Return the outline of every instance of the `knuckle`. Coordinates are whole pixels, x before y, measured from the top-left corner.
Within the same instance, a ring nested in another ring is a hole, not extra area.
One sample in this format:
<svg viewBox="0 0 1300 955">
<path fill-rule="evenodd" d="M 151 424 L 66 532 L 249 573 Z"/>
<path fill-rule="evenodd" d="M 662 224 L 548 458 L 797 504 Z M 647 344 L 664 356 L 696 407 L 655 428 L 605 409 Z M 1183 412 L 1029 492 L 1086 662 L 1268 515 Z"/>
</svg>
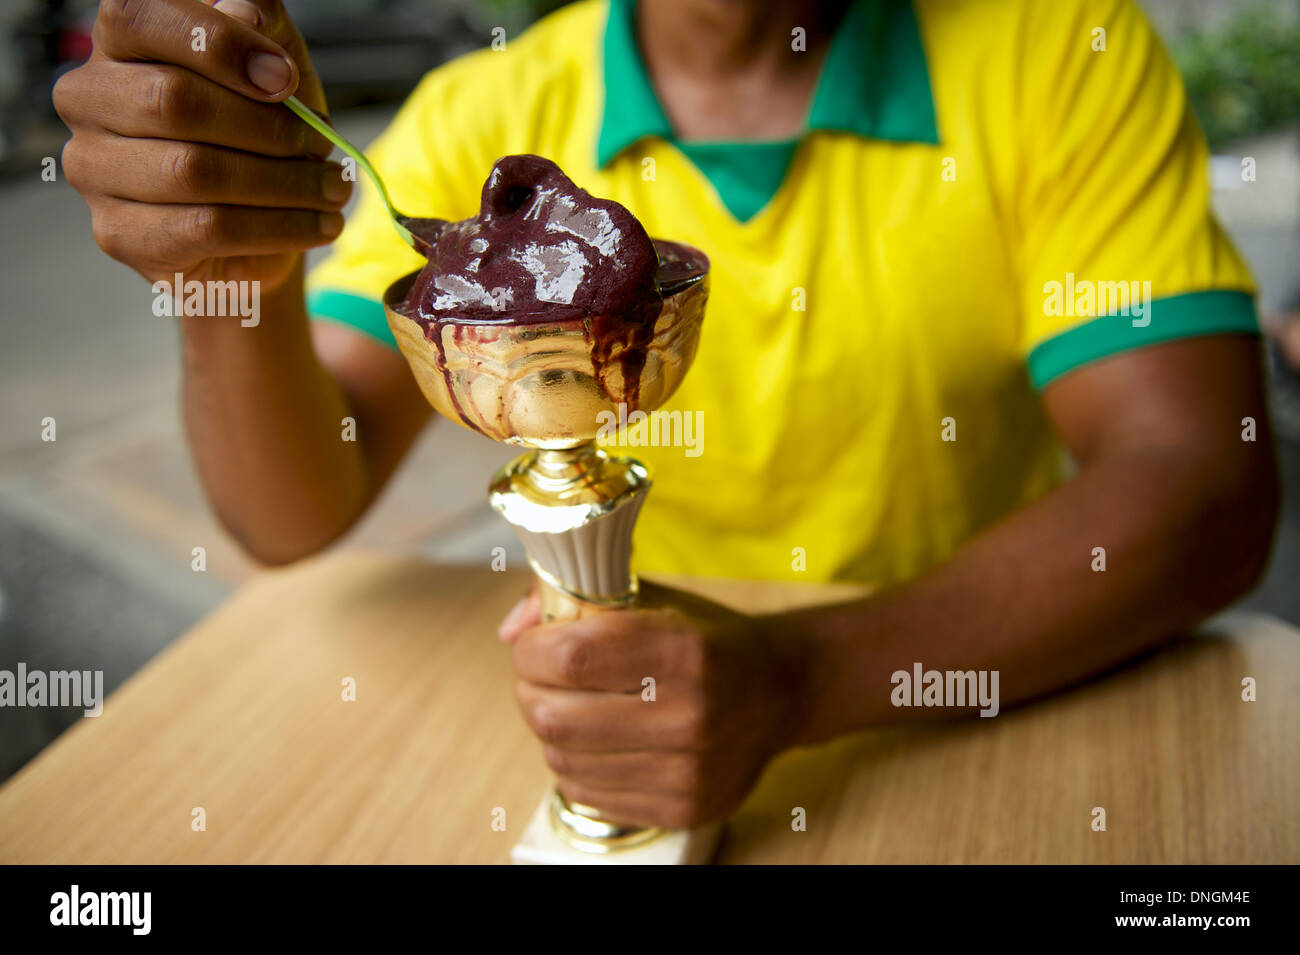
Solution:
<svg viewBox="0 0 1300 955">
<path fill-rule="evenodd" d="M 590 650 L 585 641 L 577 640 L 567 640 L 557 648 L 557 665 L 562 679 L 569 683 L 580 683 L 590 670 Z"/>
<path fill-rule="evenodd" d="M 528 721 L 531 728 L 540 741 L 551 746 L 557 746 L 565 742 L 569 735 L 567 726 L 560 713 L 551 705 L 543 703 L 533 706 L 530 712 Z"/>
<path fill-rule="evenodd" d="M 102 212 L 95 212 L 92 216 L 92 234 L 97 244 L 103 252 L 112 258 L 119 261 L 126 261 L 129 255 L 129 249 L 121 222 L 113 215 Z"/>
<path fill-rule="evenodd" d="M 140 85 L 138 104 L 145 116 L 164 127 L 170 127 L 176 125 L 192 105 L 189 101 L 189 86 L 182 74 L 166 69 L 153 69 L 146 83 Z"/>
<path fill-rule="evenodd" d="M 56 112 L 66 124 L 76 117 L 81 98 L 78 92 L 82 77 L 82 72 L 87 67 L 81 66 L 68 72 L 59 78 L 52 89 L 51 97 Z"/>
<path fill-rule="evenodd" d="M 184 146 L 170 149 L 163 161 L 163 172 L 166 179 L 174 189 L 188 196 L 197 196 L 202 194 L 218 173 L 216 162 L 210 154 L 198 149 Z"/>
<path fill-rule="evenodd" d="M 97 13 L 97 20 L 105 28 L 113 32 L 129 32 L 135 28 L 147 5 L 146 0 L 100 0 Z"/>
<path fill-rule="evenodd" d="M 228 236 L 229 230 L 228 224 L 218 208 L 211 205 L 199 205 L 186 214 L 181 229 L 183 238 L 199 246 L 210 247 L 221 245 Z"/>
<path fill-rule="evenodd" d="M 65 144 L 62 150 L 59 164 L 66 180 L 74 189 L 80 191 L 87 185 L 87 160 L 82 142 L 74 135 Z"/>
<path fill-rule="evenodd" d="M 569 752 L 552 745 L 548 745 L 543 748 L 545 760 L 550 769 L 558 776 L 571 776 L 575 769 L 575 761 Z"/>
</svg>

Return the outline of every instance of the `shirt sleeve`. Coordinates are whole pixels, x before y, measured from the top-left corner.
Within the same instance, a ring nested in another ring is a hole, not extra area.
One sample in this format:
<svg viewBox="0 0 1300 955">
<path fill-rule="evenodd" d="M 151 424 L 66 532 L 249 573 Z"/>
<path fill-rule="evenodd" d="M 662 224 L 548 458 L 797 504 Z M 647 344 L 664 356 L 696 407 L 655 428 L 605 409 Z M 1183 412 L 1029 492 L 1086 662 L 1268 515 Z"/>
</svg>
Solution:
<svg viewBox="0 0 1300 955">
<path fill-rule="evenodd" d="M 470 81 L 491 51 L 480 51 L 429 72 L 405 102 L 387 128 L 365 153 L 384 181 L 395 207 L 406 215 L 459 220 L 476 214 L 481 187 L 501 148 L 493 117 L 500 114 L 495 103 L 485 105 L 482 85 Z M 425 259 L 407 246 L 395 231 L 377 190 L 362 170 L 356 170 L 361 196 L 343 231 L 324 260 L 310 271 L 306 281 L 307 309 L 311 318 L 346 324 L 396 349 L 381 302 L 384 291 L 393 281 L 423 266 Z"/>
<path fill-rule="evenodd" d="M 1063 5 L 1031 3 L 1021 76 L 1025 168 L 1019 208 L 1023 245 L 1022 351 L 1037 389 L 1086 364 L 1133 348 L 1187 337 L 1223 333 L 1258 333 L 1251 274 L 1210 211 L 1206 142 L 1188 105 L 1180 75 L 1148 22 L 1130 0 Z"/>
</svg>

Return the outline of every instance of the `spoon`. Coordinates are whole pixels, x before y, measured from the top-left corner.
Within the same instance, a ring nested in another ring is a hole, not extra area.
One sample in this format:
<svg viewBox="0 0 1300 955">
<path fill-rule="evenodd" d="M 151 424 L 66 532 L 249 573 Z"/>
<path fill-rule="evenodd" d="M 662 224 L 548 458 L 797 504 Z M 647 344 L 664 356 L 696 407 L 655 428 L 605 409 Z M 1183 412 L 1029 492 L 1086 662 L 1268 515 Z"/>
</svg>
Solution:
<svg viewBox="0 0 1300 955">
<path fill-rule="evenodd" d="M 434 241 L 448 221 L 442 219 L 407 216 L 396 209 L 380 176 L 361 151 L 326 123 L 295 96 L 290 96 L 283 102 L 291 111 L 356 162 L 359 167 L 368 175 L 378 190 L 394 227 L 405 243 L 422 255 L 428 256 Z M 661 259 L 657 285 L 660 295 L 665 298 L 683 291 L 703 280 L 703 273 L 691 270 L 680 263 L 665 262 Z"/>
<path fill-rule="evenodd" d="M 352 159 L 370 178 L 378 190 L 394 227 L 405 243 L 421 254 L 427 256 L 431 247 L 430 239 L 435 237 L 447 220 L 406 216 L 395 208 L 380 176 L 361 151 L 326 123 L 295 96 L 290 96 L 283 102 L 289 109 Z"/>
</svg>

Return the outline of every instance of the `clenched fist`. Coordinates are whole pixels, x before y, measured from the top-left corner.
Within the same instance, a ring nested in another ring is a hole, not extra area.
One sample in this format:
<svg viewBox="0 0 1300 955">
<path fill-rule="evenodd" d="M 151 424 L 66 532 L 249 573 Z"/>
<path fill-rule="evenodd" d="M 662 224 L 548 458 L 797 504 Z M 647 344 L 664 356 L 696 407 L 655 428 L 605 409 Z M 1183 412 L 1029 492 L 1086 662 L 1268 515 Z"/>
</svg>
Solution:
<svg viewBox="0 0 1300 955">
<path fill-rule="evenodd" d="M 517 698 L 527 724 L 540 740 L 561 792 L 572 801 L 590 805 L 623 822 L 674 827 L 692 826 L 722 819 L 739 805 L 771 758 L 797 740 L 807 696 L 808 652 L 795 635 L 779 633 L 755 619 L 683 592 L 643 582 L 636 608 L 540 626 L 536 594 L 502 624 L 501 637 L 513 645 Z"/>
<path fill-rule="evenodd" d="M 64 174 L 90 205 L 95 239 L 104 251 L 153 281 L 182 271 L 188 279 L 258 280 L 267 291 L 285 282 L 302 250 L 330 242 L 343 228 L 340 210 L 352 191 L 339 166 L 325 161 L 331 145 L 279 103 L 293 93 L 324 116 L 325 98 L 301 37 L 278 0 L 221 0 L 212 7 L 192 0 L 102 0 L 93 30 L 94 50 L 89 62 L 63 76 L 54 89 L 55 108 L 74 134 L 63 151 Z"/>
</svg>

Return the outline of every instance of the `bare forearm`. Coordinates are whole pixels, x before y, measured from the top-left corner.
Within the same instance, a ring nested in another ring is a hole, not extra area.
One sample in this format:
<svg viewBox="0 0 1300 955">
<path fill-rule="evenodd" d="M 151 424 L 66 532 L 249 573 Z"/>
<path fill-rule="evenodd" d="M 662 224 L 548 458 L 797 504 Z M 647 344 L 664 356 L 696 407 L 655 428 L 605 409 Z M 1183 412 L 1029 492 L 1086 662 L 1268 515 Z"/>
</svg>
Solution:
<svg viewBox="0 0 1300 955">
<path fill-rule="evenodd" d="M 925 670 L 998 670 L 1001 706 L 1030 699 L 1094 674 L 1178 633 L 1241 594 L 1257 577 L 1265 561 L 1276 504 L 1270 459 L 1247 478 L 1209 475 L 1214 465 L 1199 467 L 1183 453 L 1137 449 L 1100 458 L 1073 479 L 972 542 L 946 564 L 918 580 L 863 601 L 784 615 L 770 622 L 809 644 L 812 666 L 807 723 L 800 740 L 810 742 L 869 725 L 912 719 L 953 717 L 972 711 L 891 705 L 891 674 L 920 662 Z M 1100 566 L 1094 548 L 1105 548 L 1105 571 Z"/>
<path fill-rule="evenodd" d="M 316 358 L 304 305 L 300 264 L 282 287 L 262 297 L 260 323 L 249 328 L 230 318 L 187 317 L 182 320 L 184 361 L 184 416 L 196 465 L 206 492 L 219 518 L 255 557 L 274 564 L 314 551 L 342 533 L 362 511 L 371 494 L 360 442 L 344 440 L 343 419 L 350 414 L 348 397 Z"/>
</svg>

